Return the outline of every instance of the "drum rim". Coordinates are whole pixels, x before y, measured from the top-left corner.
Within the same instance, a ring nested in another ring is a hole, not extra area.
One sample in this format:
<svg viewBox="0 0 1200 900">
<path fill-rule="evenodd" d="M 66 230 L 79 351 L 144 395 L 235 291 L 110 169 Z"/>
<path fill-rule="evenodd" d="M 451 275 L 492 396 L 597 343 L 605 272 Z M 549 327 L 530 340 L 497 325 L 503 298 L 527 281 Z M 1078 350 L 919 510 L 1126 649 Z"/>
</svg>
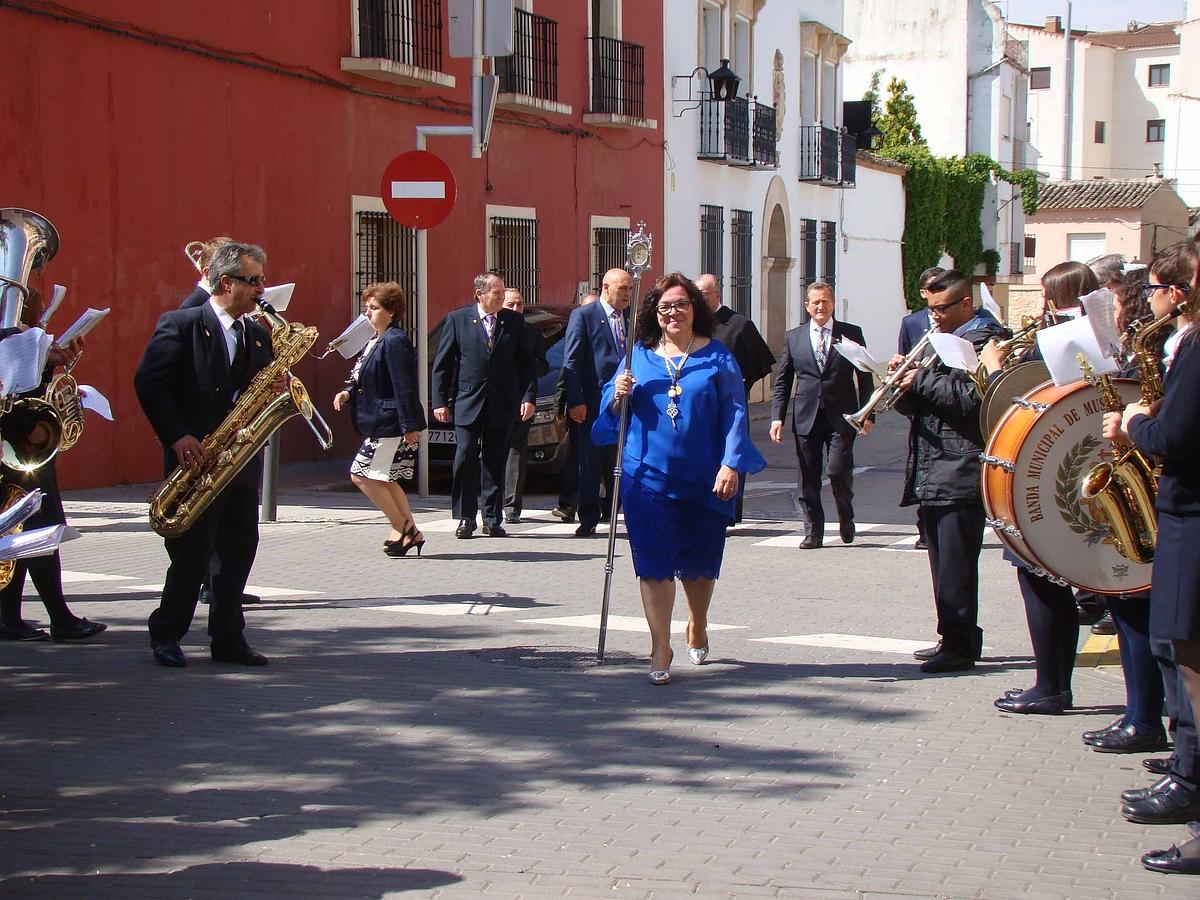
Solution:
<svg viewBox="0 0 1200 900">
<path fill-rule="evenodd" d="M 1018 372 L 1022 372 L 1032 367 L 1040 367 L 1045 373 L 1045 378 L 1028 390 L 1033 390 L 1050 380 L 1048 368 L 1043 360 L 1025 360 L 1003 371 L 989 389 L 983 399 L 980 411 L 981 425 L 985 439 L 989 437 L 999 426 L 1004 417 L 1013 405 L 1012 401 L 1015 396 L 1025 397 L 1028 392 L 1018 395 L 1011 395 L 1005 407 L 990 429 L 986 426 L 990 418 L 989 411 L 1000 402 L 1000 392 L 1004 384 L 1012 379 Z"/>
</svg>

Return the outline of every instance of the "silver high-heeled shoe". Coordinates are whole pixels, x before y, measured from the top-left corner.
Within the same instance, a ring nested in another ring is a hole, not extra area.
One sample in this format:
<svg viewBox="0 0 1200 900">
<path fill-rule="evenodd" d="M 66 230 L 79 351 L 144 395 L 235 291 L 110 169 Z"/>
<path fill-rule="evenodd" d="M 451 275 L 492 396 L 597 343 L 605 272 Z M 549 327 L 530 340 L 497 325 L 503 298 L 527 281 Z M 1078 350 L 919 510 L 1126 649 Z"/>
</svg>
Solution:
<svg viewBox="0 0 1200 900">
<path fill-rule="evenodd" d="M 688 648 L 688 654 L 690 662 L 694 665 L 703 665 L 707 660 L 709 656 L 709 646 L 695 648 L 691 647 Z"/>
<path fill-rule="evenodd" d="M 668 684 L 671 680 L 671 676 L 669 668 L 673 660 L 673 650 L 668 659 L 667 668 L 662 670 L 650 670 L 648 677 L 651 684 L 658 685 L 663 685 Z"/>
</svg>

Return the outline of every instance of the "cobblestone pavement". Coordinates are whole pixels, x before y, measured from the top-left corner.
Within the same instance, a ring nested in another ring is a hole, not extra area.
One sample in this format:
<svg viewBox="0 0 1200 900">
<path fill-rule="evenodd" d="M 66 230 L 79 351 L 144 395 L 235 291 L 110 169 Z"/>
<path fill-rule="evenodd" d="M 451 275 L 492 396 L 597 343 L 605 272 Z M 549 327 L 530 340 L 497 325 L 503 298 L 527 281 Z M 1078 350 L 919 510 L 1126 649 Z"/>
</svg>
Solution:
<svg viewBox="0 0 1200 900">
<path fill-rule="evenodd" d="M 799 552 L 792 448 L 765 446 L 773 465 L 751 481 L 747 523 L 732 532 L 712 612 L 711 665 L 689 667 L 678 636 L 673 683 L 655 688 L 645 678 L 648 645 L 626 548 L 619 544 L 607 662 L 593 665 L 606 542 L 579 538 L 549 516 L 550 496 L 529 497 L 531 511 L 509 539 L 454 540 L 445 496 L 415 501 L 429 541 L 424 558 L 388 559 L 380 551 L 382 519 L 358 494 L 315 489 L 312 468 L 287 470 L 278 523 L 265 525 L 251 584 L 265 602 L 247 610 L 249 643 L 271 656 L 269 668 L 251 671 L 208 661 L 202 608 L 185 644 L 190 666 L 174 671 L 153 664 L 144 627 L 165 570 L 165 552 L 145 524 L 144 487 L 73 494 L 67 506 L 84 538 L 63 546 L 68 593 L 77 612 L 112 625 L 100 639 L 84 645 L 8 644 L 2 647 L 4 765 L 0 766 L 0 892 L 3 896 L 382 897 L 411 892 L 430 896 L 1044 898 L 1197 896 L 1195 884 L 1144 872 L 1138 854 L 1182 840 L 1183 828 L 1131 826 L 1118 813 L 1119 790 L 1148 783 L 1138 757 L 1090 753 L 1078 735 L 1119 715 L 1124 692 L 1118 669 L 1077 669 L 1075 710 L 1058 718 L 998 714 L 991 702 L 1002 690 L 1032 682 L 1028 639 L 1011 569 L 990 536 L 981 566 L 986 660 L 970 674 L 921 677 L 910 653 L 935 638 L 926 558 L 914 549 L 913 511 L 896 509 L 904 445 L 901 420 L 890 416 L 858 448 L 858 541 Z M 26 617 L 46 620 L 30 590 Z"/>
</svg>

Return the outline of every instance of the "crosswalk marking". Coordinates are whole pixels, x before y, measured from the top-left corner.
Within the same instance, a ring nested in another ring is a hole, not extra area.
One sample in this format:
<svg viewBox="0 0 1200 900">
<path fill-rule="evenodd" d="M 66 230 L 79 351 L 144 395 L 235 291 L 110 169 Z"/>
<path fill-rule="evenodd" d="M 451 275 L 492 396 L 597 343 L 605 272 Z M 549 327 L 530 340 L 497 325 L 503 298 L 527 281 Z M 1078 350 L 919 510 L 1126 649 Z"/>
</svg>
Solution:
<svg viewBox="0 0 1200 900">
<path fill-rule="evenodd" d="M 459 602 L 421 601 L 417 600 L 401 603 L 364 607 L 368 609 L 390 612 L 399 612 L 433 616 L 487 616 L 498 613 L 529 612 L 529 607 L 504 606 L 487 600 Z"/>
<path fill-rule="evenodd" d="M 247 584 L 244 592 L 257 595 L 263 598 L 279 598 L 314 595 L 324 593 L 319 591 L 262 586 Z M 161 593 L 163 587 L 163 583 L 147 583 L 120 587 L 123 591 Z"/>
<path fill-rule="evenodd" d="M 62 583 L 67 584 L 95 582 L 104 582 L 113 581 L 134 580 L 133 576 L 63 570 L 61 573 Z"/>
<path fill-rule="evenodd" d="M 519 620 L 524 623 L 598 629 L 600 624 L 600 616 L 595 614 L 586 615 L 540 618 Z M 643 617 L 610 615 L 607 622 L 607 630 L 643 633 L 649 633 L 649 629 Z M 747 626 L 717 624 L 709 622 L 708 629 L 714 631 L 743 629 Z M 672 633 L 680 634 L 684 632 L 687 624 L 686 620 L 672 620 L 671 627 Z"/>
<path fill-rule="evenodd" d="M 761 638 L 750 638 L 750 641 L 780 644 L 851 650 L 859 650 L 909 655 L 915 651 L 929 646 L 929 641 L 917 641 L 859 635 L 828 633 Z"/>
</svg>

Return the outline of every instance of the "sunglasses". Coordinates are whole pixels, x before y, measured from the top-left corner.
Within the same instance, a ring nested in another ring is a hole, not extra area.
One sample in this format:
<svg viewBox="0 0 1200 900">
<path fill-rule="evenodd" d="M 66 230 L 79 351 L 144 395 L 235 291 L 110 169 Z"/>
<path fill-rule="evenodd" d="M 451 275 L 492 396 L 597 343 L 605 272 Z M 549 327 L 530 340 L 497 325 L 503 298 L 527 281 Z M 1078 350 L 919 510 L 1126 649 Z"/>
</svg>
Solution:
<svg viewBox="0 0 1200 900">
<path fill-rule="evenodd" d="M 230 274 L 226 277 L 256 287 L 263 287 L 266 281 L 265 276 L 261 275 L 245 276 L 237 274 Z"/>
</svg>

